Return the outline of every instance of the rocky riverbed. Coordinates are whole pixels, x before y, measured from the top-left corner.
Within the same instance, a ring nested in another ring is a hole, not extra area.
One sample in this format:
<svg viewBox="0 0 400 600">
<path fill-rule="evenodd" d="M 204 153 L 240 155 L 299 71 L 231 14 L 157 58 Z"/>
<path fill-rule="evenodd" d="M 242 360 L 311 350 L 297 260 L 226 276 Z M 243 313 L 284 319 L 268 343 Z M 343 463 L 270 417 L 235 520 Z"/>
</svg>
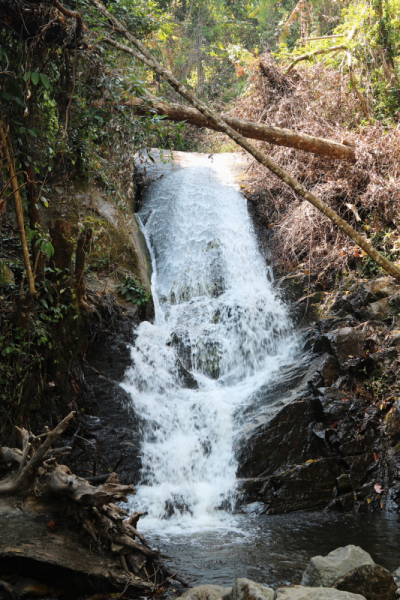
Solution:
<svg viewBox="0 0 400 600">
<path fill-rule="evenodd" d="M 214 585 L 203 585 L 192 588 L 181 596 L 182 600 L 396 600 L 400 592 L 397 587 L 400 580 L 400 568 L 393 574 L 382 566 L 375 564 L 370 555 L 359 547 L 352 545 L 333 550 L 326 556 L 317 556 L 313 557 L 303 575 L 301 585 L 289 585 L 275 589 L 244 578 L 237 578 L 231 588 Z"/>
</svg>

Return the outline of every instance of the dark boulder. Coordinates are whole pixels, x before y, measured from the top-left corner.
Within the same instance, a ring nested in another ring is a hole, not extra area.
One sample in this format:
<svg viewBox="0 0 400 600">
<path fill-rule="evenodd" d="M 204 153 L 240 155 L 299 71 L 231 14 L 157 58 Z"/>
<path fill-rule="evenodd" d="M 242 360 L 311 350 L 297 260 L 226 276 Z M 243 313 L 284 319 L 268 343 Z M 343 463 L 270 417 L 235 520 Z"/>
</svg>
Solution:
<svg viewBox="0 0 400 600">
<path fill-rule="evenodd" d="M 332 585 L 332 587 L 339 590 L 363 595 L 366 600 L 396 600 L 397 596 L 397 587 L 393 575 L 386 569 L 378 565 L 365 564 L 354 569 L 338 579 Z"/>
<path fill-rule="evenodd" d="M 302 510 L 316 510 L 326 507 L 332 498 L 337 478 L 340 473 L 340 469 L 335 461 L 331 459 L 323 459 L 319 460 L 310 460 L 306 464 L 290 467 L 268 478 L 260 492 L 260 496 L 265 505 L 267 514 L 279 514 Z"/>
</svg>

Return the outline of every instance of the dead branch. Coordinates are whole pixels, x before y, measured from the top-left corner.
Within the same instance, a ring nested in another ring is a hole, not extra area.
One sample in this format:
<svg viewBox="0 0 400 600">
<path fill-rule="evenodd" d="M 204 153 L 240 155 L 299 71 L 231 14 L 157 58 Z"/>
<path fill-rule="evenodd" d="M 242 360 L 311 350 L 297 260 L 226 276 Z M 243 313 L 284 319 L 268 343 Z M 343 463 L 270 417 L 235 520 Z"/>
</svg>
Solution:
<svg viewBox="0 0 400 600">
<path fill-rule="evenodd" d="M 67 466 L 63 465 L 58 465 L 52 472 L 48 479 L 47 487 L 50 491 L 59 495 L 68 497 L 78 504 L 85 506 L 93 506 L 98 507 L 108 503 L 120 501 L 127 502 L 127 494 L 134 493 L 135 489 L 133 485 L 122 485 L 108 481 L 104 484 L 100 486 L 94 486 L 84 479 L 73 474 Z"/>
<path fill-rule="evenodd" d="M 285 75 L 289 74 L 294 67 L 297 63 L 304 60 L 308 60 L 318 55 L 325 54 L 336 51 L 346 50 L 347 47 L 344 43 L 339 45 L 330 47 L 331 48 L 320 48 L 305 54 L 296 57 L 286 70 Z"/>
<path fill-rule="evenodd" d="M 45 459 L 46 453 L 54 443 L 62 434 L 67 428 L 69 424 L 75 415 L 75 412 L 71 412 L 64 420 L 59 423 L 53 431 L 49 432 L 46 439 L 26 465 L 20 471 L 15 478 L 10 478 L 6 481 L 0 482 L 0 495 L 10 495 L 18 493 L 29 492 L 29 487 L 35 478 L 38 470 Z"/>
<path fill-rule="evenodd" d="M 265 141 L 275 145 L 294 148 L 320 155 L 338 159 L 342 159 L 355 162 L 355 152 L 353 148 L 334 141 L 310 136 L 306 134 L 287 129 L 269 126 L 261 123 L 256 123 L 223 115 L 223 119 L 233 129 L 245 137 Z M 127 105 L 132 106 L 136 114 L 148 114 L 150 109 L 154 110 L 160 115 L 165 115 L 169 120 L 179 122 L 184 121 L 198 127 L 205 127 L 218 131 L 223 131 L 216 124 L 196 110 L 180 104 L 162 101 L 149 94 L 148 100 L 138 99 L 131 100 Z M 106 38 L 101 41 L 119 48 L 120 44 L 111 39 Z"/>
<path fill-rule="evenodd" d="M 222 131 L 248 152 L 261 164 L 267 168 L 295 191 L 295 193 L 309 202 L 325 215 L 351 239 L 358 245 L 380 266 L 391 275 L 400 281 L 400 269 L 390 262 L 371 246 L 367 240 L 359 234 L 332 209 L 303 186 L 245 138 L 229 126 L 221 117 L 202 102 L 157 61 L 144 45 L 115 18 L 104 6 L 99 0 L 91 0 L 92 4 L 113 23 L 117 30 L 125 36 L 138 50 L 134 50 L 126 45 L 124 51 L 134 56 L 162 76 L 178 93 L 192 104 L 196 109 L 221 128 Z M 355 34 L 356 28 L 354 28 L 349 37 Z"/>
</svg>

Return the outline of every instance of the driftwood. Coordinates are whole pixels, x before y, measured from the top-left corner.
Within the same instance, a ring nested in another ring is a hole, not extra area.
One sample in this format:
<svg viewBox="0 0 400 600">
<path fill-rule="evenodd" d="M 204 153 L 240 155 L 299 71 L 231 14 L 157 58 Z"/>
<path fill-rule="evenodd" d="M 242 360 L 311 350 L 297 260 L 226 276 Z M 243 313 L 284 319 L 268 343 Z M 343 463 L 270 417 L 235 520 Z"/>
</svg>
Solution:
<svg viewBox="0 0 400 600">
<path fill-rule="evenodd" d="M 123 590 L 130 587 L 149 592 L 154 591 L 166 579 L 165 567 L 160 563 L 158 553 L 148 546 L 144 537 L 137 529 L 137 521 L 143 513 L 130 514 L 116 503 L 127 502 L 127 495 L 135 493 L 134 485 L 121 485 L 116 474 L 112 472 L 101 485 L 94 485 L 85 479 L 74 475 L 67 466 L 58 464 L 55 456 L 67 454 L 68 448 L 51 448 L 76 416 L 72 411 L 54 430 L 37 437 L 24 430 L 17 428 L 21 438 L 22 449 L 0 447 L 0 468 L 7 476 L 0 480 L 0 563 L 2 568 L 14 573 L 24 573 L 28 565 L 39 573 L 46 567 L 57 571 L 58 584 L 70 589 L 74 581 L 81 594 L 83 589 L 105 591 Z M 7 593 L 13 593 L 5 580 L 0 586 Z"/>
<path fill-rule="evenodd" d="M 293 148 L 332 158 L 355 162 L 355 152 L 353 147 L 330 140 L 315 137 L 302 133 L 283 128 L 268 126 L 262 123 L 256 123 L 223 115 L 223 119 L 227 124 L 246 138 L 261 140 L 276 145 Z M 132 107 L 135 113 L 140 115 L 147 114 L 151 111 L 164 116 L 169 120 L 178 122 L 183 121 L 198 127 L 205 127 L 217 131 L 224 131 L 221 127 L 193 108 L 176 103 L 162 101 L 151 95 L 147 100 L 139 99 L 134 99 L 124 104 Z M 103 42 L 111 42 L 106 38 Z"/>
</svg>

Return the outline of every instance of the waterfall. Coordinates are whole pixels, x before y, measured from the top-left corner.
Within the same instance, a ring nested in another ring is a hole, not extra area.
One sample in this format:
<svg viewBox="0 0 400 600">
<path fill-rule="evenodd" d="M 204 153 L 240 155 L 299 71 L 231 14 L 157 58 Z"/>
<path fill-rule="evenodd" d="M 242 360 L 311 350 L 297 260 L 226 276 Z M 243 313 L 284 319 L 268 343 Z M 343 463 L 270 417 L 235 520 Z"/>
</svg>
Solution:
<svg viewBox="0 0 400 600">
<path fill-rule="evenodd" d="M 236 464 L 233 446 L 235 435 L 245 425 L 241 416 L 252 396 L 273 377 L 280 367 L 293 361 L 296 341 L 286 307 L 274 290 L 272 273 L 260 253 L 245 199 L 238 191 L 229 167 L 229 155 L 216 155 L 212 161 L 204 155 L 188 155 L 184 169 L 166 169 L 165 175 L 150 186 L 139 214 L 142 228 L 151 249 L 153 266 L 152 289 L 155 308 L 155 323 L 142 322 L 136 331 L 137 337 L 131 350 L 133 363 L 126 374 L 124 388 L 130 393 L 135 410 L 141 419 L 143 464 L 140 485 L 131 507 L 148 512 L 141 529 L 155 531 L 194 530 L 232 525 L 236 483 Z"/>
</svg>

